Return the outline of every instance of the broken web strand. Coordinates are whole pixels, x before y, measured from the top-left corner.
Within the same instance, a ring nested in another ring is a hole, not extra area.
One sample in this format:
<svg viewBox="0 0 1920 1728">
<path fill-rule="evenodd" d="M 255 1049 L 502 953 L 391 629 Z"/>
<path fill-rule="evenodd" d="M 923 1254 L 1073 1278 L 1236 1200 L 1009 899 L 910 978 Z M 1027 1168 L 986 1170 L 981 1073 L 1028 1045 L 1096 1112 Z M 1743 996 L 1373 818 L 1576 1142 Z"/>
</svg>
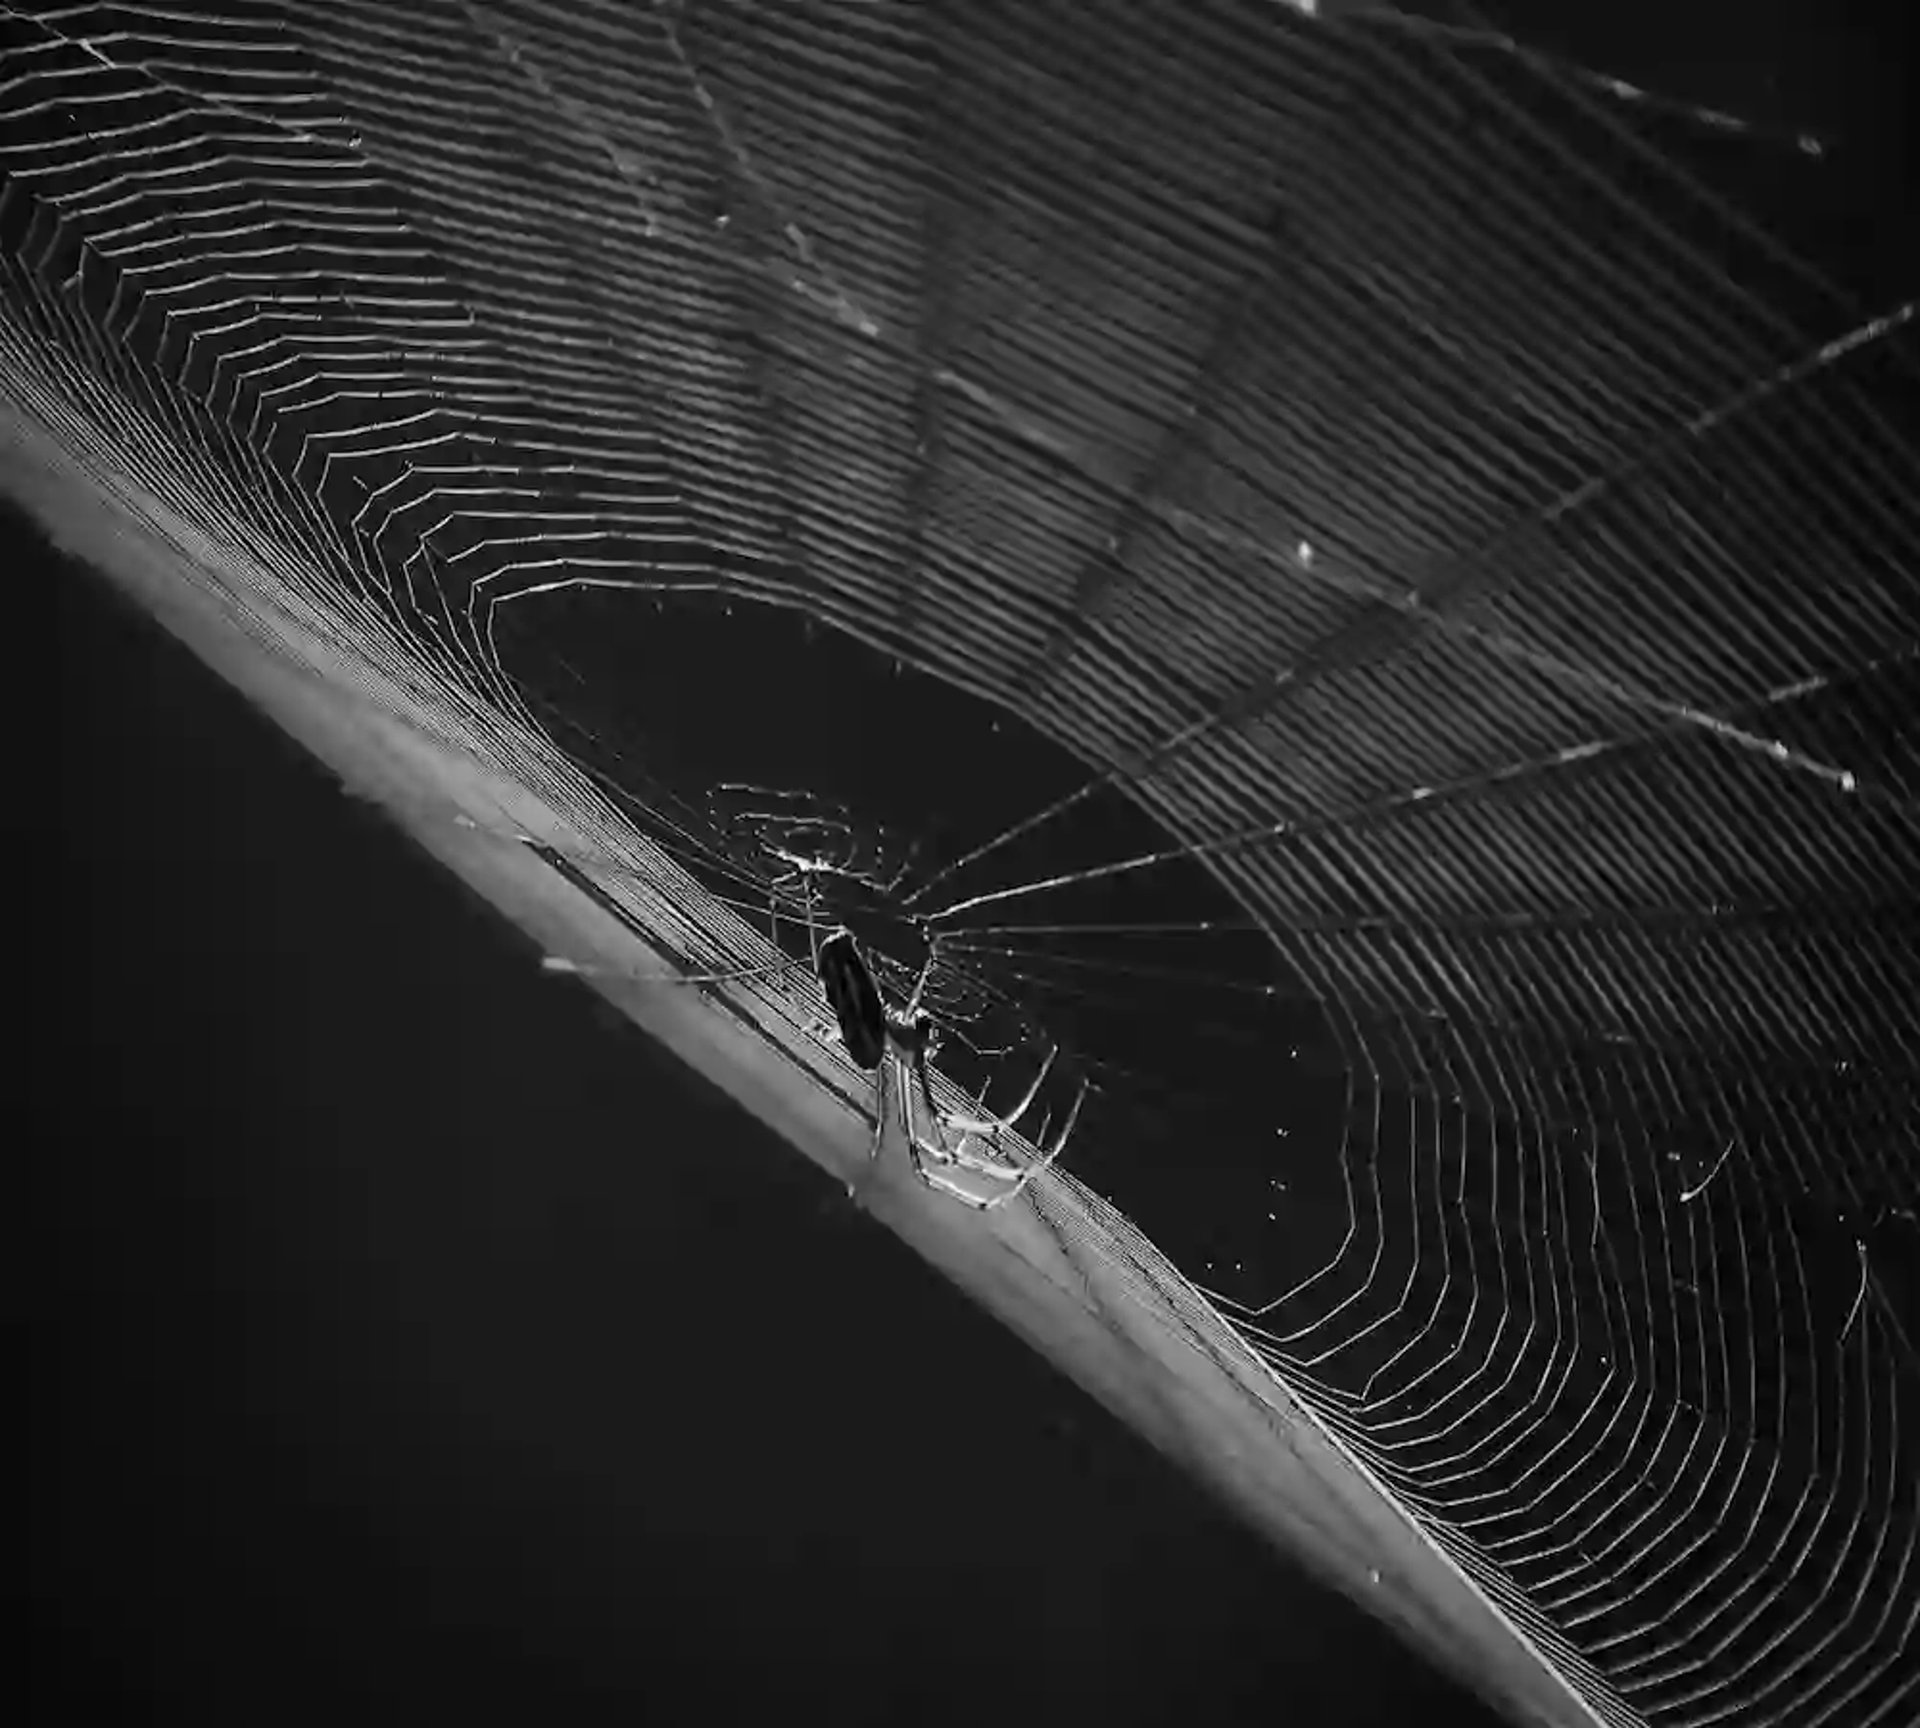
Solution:
<svg viewBox="0 0 1920 1728">
<path fill-rule="evenodd" d="M 1436 588 L 1450 602 L 1474 584 L 1474 568 L 1522 533 L 1555 522 L 1723 426 L 1739 413 L 1905 327 L 1920 307 L 1920 301 L 1907 301 L 1738 390 L 1539 508 L 1471 551 L 1444 558 L 1426 581 L 1397 592 L 1375 591 L 1368 595 L 1407 618 L 1413 628 L 1436 628 L 1523 663 L 1564 685 L 1605 696 L 1652 719 L 1660 731 L 1694 727 L 1790 769 L 1824 780 L 1843 793 L 1874 793 L 1856 774 L 1700 707 L 1582 667 L 1442 613 L 1428 596 Z M 907 897 L 911 906 L 938 885 L 1074 809 L 1104 789 L 1144 779 L 1175 763 L 1197 744 L 1267 713 L 1280 700 L 1319 675 L 1316 661 L 1335 663 L 1343 631 L 1299 660 L 1265 677 L 1151 748 L 1109 768 L 950 862 Z M 1310 829 L 1284 820 L 1192 846 L 1178 847 L 955 900 L 926 917 L 941 923 L 964 911 L 1068 884 L 1155 866 L 1181 856 L 1229 853 Z M 1475 785 L 1590 757 L 1638 740 L 1643 734 L 1578 745 L 1477 778 Z M 1362 821 L 1384 808 L 1436 796 L 1433 788 L 1420 788 L 1333 820 Z M 1764 710 L 1827 682 L 1814 677 L 1758 701 L 1751 709 Z M 1321 561 L 1308 558 L 1300 566 L 1313 573 Z M 1315 819 L 1312 830 L 1331 825 L 1328 819 Z"/>
<path fill-rule="evenodd" d="M 804 269 L 787 284 L 854 331 L 870 339 L 882 335 L 882 326 L 856 301 L 801 227 L 789 214 L 767 175 L 746 149 L 720 102 L 713 95 L 681 40 L 677 22 L 683 11 L 681 0 L 654 0 L 654 11 L 660 22 L 669 51 L 685 76 L 692 93 L 739 178 L 754 191 Z"/>
<path fill-rule="evenodd" d="M 660 214 L 664 195 L 657 179 L 635 153 L 621 146 L 581 103 L 554 85 L 523 40 L 509 29 L 507 21 L 496 11 L 473 0 L 462 0 L 462 7 L 477 32 L 492 39 L 500 55 L 544 100 L 564 115 L 570 124 L 602 153 L 626 185 L 644 221 L 647 238 L 654 239 L 663 231 Z"/>
<path fill-rule="evenodd" d="M 1409 13 L 1385 4 L 1367 4 L 1351 15 L 1354 27 L 1372 26 L 1457 49 L 1494 53 L 1522 65 L 1548 79 L 1567 82 L 1631 108 L 1692 124 L 1719 135 L 1743 138 L 1765 145 L 1784 147 L 1809 158 L 1823 158 L 1831 151 L 1831 142 L 1809 128 L 1783 127 L 1752 120 L 1713 106 L 1666 94 L 1523 42 L 1483 21 L 1457 24 Z M 1475 8 L 1461 7 L 1472 16 Z"/>
</svg>

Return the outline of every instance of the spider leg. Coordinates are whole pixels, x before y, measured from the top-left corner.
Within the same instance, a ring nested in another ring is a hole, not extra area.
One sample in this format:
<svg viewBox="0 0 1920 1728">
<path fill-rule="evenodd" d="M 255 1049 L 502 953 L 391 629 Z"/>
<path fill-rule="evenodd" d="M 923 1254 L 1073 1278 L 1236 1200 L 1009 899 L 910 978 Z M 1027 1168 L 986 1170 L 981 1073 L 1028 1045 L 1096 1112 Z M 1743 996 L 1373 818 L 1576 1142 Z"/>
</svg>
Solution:
<svg viewBox="0 0 1920 1728">
<path fill-rule="evenodd" d="M 911 1083 L 921 1102 L 925 1123 L 925 1132 L 931 1136 L 931 1144 L 916 1135 L 910 1137 L 920 1150 L 929 1153 L 939 1162 L 945 1164 L 958 1161 L 958 1154 L 946 1139 L 945 1131 L 947 1116 L 933 1095 L 925 1050 L 922 1046 L 914 1051 L 911 1060 Z"/>
<path fill-rule="evenodd" d="M 1048 1052 L 1026 1093 L 1011 1113 L 998 1117 L 989 1114 L 978 1118 L 969 1117 L 953 1112 L 943 1112 L 941 1119 L 947 1127 L 956 1128 L 965 1133 L 995 1137 L 1002 1131 L 1012 1129 L 1031 1108 L 1051 1070 L 1058 1055 L 1057 1045 Z M 986 1108 L 984 1093 L 978 1101 L 982 1110 Z"/>
<path fill-rule="evenodd" d="M 934 945 L 929 943 L 927 955 L 918 974 L 905 1008 L 902 1012 L 902 1019 L 910 1024 L 918 1015 L 920 1003 L 934 964 L 936 955 Z"/>
<path fill-rule="evenodd" d="M 910 1160 L 916 1175 L 929 1187 L 977 1210 L 992 1210 L 1016 1198 L 1033 1178 L 1051 1167 L 1062 1152 L 1076 1123 L 1088 1089 L 1084 1081 L 1062 1128 L 1050 1147 L 1043 1147 L 1032 1162 L 1022 1165 L 969 1152 L 967 1139 L 991 1135 L 997 1145 L 999 1136 L 1010 1132 L 1009 1124 L 996 1119 L 977 1128 L 963 1126 L 967 1120 L 941 1110 L 933 1095 L 923 1051 L 913 1053 L 911 1086 L 919 1095 L 930 1139 L 914 1131 L 911 1107 L 901 1081 L 902 1117 Z M 985 1195 L 966 1186 L 937 1166 L 958 1167 L 986 1177 L 996 1184 L 994 1192 Z M 962 1125 L 962 1138 L 957 1145 L 948 1142 L 946 1128 Z M 1022 1108 L 1031 1102 L 1031 1093 Z"/>
<path fill-rule="evenodd" d="M 903 1059 L 889 1052 L 876 1072 L 879 1101 L 876 1112 L 876 1127 L 870 1158 L 878 1158 L 889 1114 L 886 1099 L 889 1084 L 892 1092 L 892 1114 L 897 1117 L 910 1167 L 915 1175 L 931 1189 L 959 1192 L 926 1163 L 928 1154 L 943 1162 L 950 1158 L 944 1148 L 929 1147 L 914 1121 L 913 1083 L 899 1070 Z M 936 1114 L 927 1121 L 938 1123 Z"/>
<path fill-rule="evenodd" d="M 873 1110 L 874 1114 L 873 1132 L 869 1141 L 866 1172 L 848 1177 L 845 1183 L 847 1194 L 864 1206 L 863 1194 L 872 1184 L 885 1139 L 889 1116 L 888 1075 L 885 1061 L 874 1072 Z"/>
<path fill-rule="evenodd" d="M 925 1146 L 913 1123 L 913 1082 L 896 1077 L 896 1088 L 900 1117 L 908 1159 L 914 1174 L 932 1188 L 938 1185 L 926 1162 L 926 1154 L 930 1149 Z M 935 1150 L 935 1157 L 945 1158 L 944 1150 Z M 889 1062 L 897 1062 L 898 1058 L 889 1058 Z"/>
<path fill-rule="evenodd" d="M 874 1115 L 874 1132 L 869 1146 L 868 1161 L 870 1165 L 876 1163 L 882 1151 L 888 1122 L 889 1106 L 888 1065 L 883 1061 L 875 1072 Z"/>
<path fill-rule="evenodd" d="M 975 1195 L 954 1184 L 946 1189 L 967 1204 L 979 1210 L 992 1210 L 1015 1199 L 1034 1178 L 1050 1168 L 1062 1153 L 1077 1121 L 1088 1090 L 1083 1080 L 1067 1119 L 1051 1146 L 1041 1149 L 1037 1157 L 1013 1174 L 1013 1166 L 971 1157 L 962 1150 L 956 1157 L 965 1167 L 1011 1180 L 988 1196 Z"/>
</svg>

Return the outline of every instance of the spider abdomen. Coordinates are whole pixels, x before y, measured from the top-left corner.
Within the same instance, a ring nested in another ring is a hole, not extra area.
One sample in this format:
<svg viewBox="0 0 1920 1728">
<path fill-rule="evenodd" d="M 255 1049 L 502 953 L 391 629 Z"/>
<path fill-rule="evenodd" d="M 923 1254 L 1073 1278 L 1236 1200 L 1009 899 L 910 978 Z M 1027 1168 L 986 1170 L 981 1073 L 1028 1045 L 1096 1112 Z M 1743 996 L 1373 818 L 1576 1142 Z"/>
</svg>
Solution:
<svg viewBox="0 0 1920 1728">
<path fill-rule="evenodd" d="M 852 934 L 843 928 L 833 932 L 820 945 L 817 964 L 821 985 L 838 1022 L 842 1040 L 851 1059 L 864 1070 L 878 1069 L 886 1052 L 887 1022 L 884 1007 L 876 984 Z"/>
</svg>

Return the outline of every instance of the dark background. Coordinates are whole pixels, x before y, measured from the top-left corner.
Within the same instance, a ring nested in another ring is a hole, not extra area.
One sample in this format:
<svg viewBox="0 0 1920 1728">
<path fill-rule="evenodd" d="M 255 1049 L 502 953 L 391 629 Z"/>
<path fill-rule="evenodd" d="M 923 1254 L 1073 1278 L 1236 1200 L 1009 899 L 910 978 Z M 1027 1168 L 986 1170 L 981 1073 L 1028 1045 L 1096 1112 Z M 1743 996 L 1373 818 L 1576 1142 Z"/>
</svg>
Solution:
<svg viewBox="0 0 1920 1728">
<path fill-rule="evenodd" d="M 442 1720 L 723 1720 L 777 1711 L 843 1722 L 1000 1719 L 1488 1722 L 1363 1615 L 1286 1566 L 1088 1400 L 845 1202 L 840 1189 L 575 985 L 541 976 L 532 947 L 93 576 L 3 523 L 9 581 L 50 607 L 56 784 L 12 804 L 28 1028 L 17 1124 L 38 1183 L 29 1221 L 31 1587 L 45 1681 L 38 1721 L 222 1723 Z"/>
</svg>

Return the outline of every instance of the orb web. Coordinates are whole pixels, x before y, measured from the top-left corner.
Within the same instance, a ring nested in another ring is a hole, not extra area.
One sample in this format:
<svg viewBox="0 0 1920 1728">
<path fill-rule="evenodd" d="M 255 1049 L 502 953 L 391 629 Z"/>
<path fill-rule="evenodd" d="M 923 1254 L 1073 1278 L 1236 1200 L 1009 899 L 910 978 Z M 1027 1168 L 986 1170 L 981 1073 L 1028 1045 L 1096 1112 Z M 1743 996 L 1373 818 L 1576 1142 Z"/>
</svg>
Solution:
<svg viewBox="0 0 1920 1728">
<path fill-rule="evenodd" d="M 1920 848 L 1920 488 L 1910 302 L 1857 261 L 1816 269 L 1819 203 L 1844 154 L 1473 31 L 1367 10 L 1108 4 L 1095 25 L 1025 6 L 331 5 L 327 7 L 5 8 L 2 350 L 15 400 L 95 439 L 226 559 L 271 571 L 287 613 L 357 639 L 537 778 L 672 861 L 738 914 L 723 939 L 606 855 L 551 857 L 698 968 L 752 974 L 758 1015 L 793 983 L 765 839 L 713 803 L 722 782 L 780 789 L 785 829 L 904 836 L 915 868 L 876 887 L 951 931 L 977 989 L 1019 1021 L 1003 1047 L 1059 1042 L 1096 1091 L 1071 1167 L 1173 1255 L 1169 1301 L 1222 1315 L 1612 1721 L 1896 1724 L 1914 1710 L 1920 982 L 1912 862 Z"/>
</svg>

